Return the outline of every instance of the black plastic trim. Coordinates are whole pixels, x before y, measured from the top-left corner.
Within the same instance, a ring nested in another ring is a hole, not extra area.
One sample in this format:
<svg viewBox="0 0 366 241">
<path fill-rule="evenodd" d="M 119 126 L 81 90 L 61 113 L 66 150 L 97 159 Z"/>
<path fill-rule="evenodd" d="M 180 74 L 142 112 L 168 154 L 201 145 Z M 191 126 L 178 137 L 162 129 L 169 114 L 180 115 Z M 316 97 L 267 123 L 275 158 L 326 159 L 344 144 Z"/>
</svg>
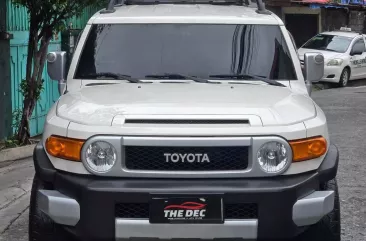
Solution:
<svg viewBox="0 0 366 241">
<path fill-rule="evenodd" d="M 55 176 L 54 188 L 64 194 L 77 200 L 81 208 L 81 219 L 76 227 L 72 230 L 74 234 L 87 240 L 113 240 L 115 224 L 115 203 L 149 203 L 152 197 L 175 197 L 184 195 L 204 197 L 210 195 L 219 195 L 223 197 L 225 203 L 236 203 L 240 200 L 245 202 L 258 204 L 258 238 L 264 239 L 273 238 L 293 238 L 305 229 L 296 227 L 292 219 L 292 207 L 299 198 L 319 189 L 318 173 L 312 172 L 291 176 L 274 178 L 228 179 L 223 180 L 213 179 L 141 179 L 96 178 L 61 172 L 57 172 Z M 96 230 L 90 227 L 98 227 Z"/>
<path fill-rule="evenodd" d="M 249 124 L 249 120 L 243 119 L 235 119 L 233 120 L 227 119 L 179 119 L 126 119 L 124 124 Z"/>
<path fill-rule="evenodd" d="M 39 142 L 36 146 L 33 153 L 33 160 L 36 173 L 40 178 L 42 180 L 45 182 L 53 182 L 54 180 L 55 173 L 57 172 L 56 170 L 50 161 L 41 142 Z"/>
<path fill-rule="evenodd" d="M 319 181 L 323 183 L 324 182 L 331 180 L 335 178 L 337 174 L 339 162 L 339 154 L 338 149 L 335 145 L 331 144 L 327 153 L 322 163 L 318 169 L 319 179 Z"/>
<path fill-rule="evenodd" d="M 91 175 L 79 175 L 55 170 L 47 156 L 42 144 L 37 144 L 34 153 L 34 162 L 37 174 L 43 181 L 52 182 L 54 189 L 78 201 L 81 208 L 81 219 L 75 227 L 64 227 L 70 232 L 84 240 L 114 240 L 115 228 L 115 203 L 148 203 L 152 196 L 181 196 L 185 194 L 202 196 L 207 195 L 221 195 L 227 203 L 235 203 L 239 200 L 258 204 L 258 239 L 282 239 L 291 238 L 303 232 L 305 228 L 299 228 L 292 222 L 292 207 L 298 199 L 309 194 L 315 190 L 320 190 L 321 183 L 335 178 L 338 169 L 339 155 L 336 147 L 332 144 L 323 162 L 318 170 L 300 174 L 265 178 L 219 179 L 148 179 L 99 177 Z"/>
</svg>

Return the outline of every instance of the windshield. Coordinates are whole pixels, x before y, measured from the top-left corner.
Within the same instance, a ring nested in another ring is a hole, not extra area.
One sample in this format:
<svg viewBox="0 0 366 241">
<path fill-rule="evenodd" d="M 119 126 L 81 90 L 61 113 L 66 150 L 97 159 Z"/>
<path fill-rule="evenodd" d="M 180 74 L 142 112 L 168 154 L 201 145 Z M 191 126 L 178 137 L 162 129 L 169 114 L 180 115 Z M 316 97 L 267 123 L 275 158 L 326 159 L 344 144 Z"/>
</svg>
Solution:
<svg viewBox="0 0 366 241">
<path fill-rule="evenodd" d="M 318 34 L 303 45 L 303 48 L 313 49 L 320 50 L 326 50 L 335 52 L 344 53 L 346 52 L 353 38 L 349 37 L 332 35 Z"/>
<path fill-rule="evenodd" d="M 113 73 L 140 79 L 150 79 L 154 75 L 164 75 L 168 73 L 177 73 L 183 75 L 207 78 L 214 75 L 247 74 L 260 76 L 271 79 L 288 79 L 293 80 L 297 79 L 289 52 L 279 26 L 255 25 L 230 25 L 208 24 L 122 24 L 102 25 L 93 25 L 85 44 L 76 70 L 75 78 L 81 79 L 85 78 L 92 79 L 100 73 Z"/>
</svg>

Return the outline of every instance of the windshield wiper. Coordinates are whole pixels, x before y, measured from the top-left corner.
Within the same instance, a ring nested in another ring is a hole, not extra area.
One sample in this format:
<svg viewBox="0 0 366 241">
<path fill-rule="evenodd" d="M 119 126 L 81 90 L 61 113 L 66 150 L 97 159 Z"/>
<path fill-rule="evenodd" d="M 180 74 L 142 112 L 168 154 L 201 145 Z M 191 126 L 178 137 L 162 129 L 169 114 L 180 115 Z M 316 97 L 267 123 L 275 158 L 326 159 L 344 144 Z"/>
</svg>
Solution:
<svg viewBox="0 0 366 241">
<path fill-rule="evenodd" d="M 158 75 L 147 75 L 144 77 L 149 78 L 166 79 L 177 79 L 182 78 L 188 80 L 192 80 L 196 82 L 203 83 L 213 83 L 205 79 L 193 76 L 186 75 L 177 73 L 164 73 L 166 74 Z"/>
<path fill-rule="evenodd" d="M 221 74 L 219 75 L 210 75 L 209 77 L 224 79 L 236 79 L 241 80 L 256 79 L 260 80 L 268 84 L 276 86 L 287 87 L 281 83 L 274 80 L 269 79 L 261 76 L 246 74 L 237 74 L 239 75 L 231 74 Z"/>
<path fill-rule="evenodd" d="M 86 74 L 81 77 L 88 78 L 94 78 L 107 77 L 112 78 L 118 80 L 126 80 L 132 83 L 145 83 L 140 80 L 127 75 L 120 74 L 109 72 L 102 72 L 100 73 Z"/>
</svg>

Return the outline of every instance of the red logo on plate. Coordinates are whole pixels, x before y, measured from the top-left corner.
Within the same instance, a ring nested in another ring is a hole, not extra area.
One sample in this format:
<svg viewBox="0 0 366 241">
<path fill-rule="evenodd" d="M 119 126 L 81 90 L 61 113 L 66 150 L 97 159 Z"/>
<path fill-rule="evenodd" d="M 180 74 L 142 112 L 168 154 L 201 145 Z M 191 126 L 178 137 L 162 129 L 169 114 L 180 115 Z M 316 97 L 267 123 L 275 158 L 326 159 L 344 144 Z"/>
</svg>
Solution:
<svg viewBox="0 0 366 241">
<path fill-rule="evenodd" d="M 204 208 L 207 204 L 203 204 L 194 202 L 186 202 L 180 205 L 170 205 L 165 207 L 164 210 L 169 209 L 178 209 L 195 210 L 200 210 Z"/>
</svg>

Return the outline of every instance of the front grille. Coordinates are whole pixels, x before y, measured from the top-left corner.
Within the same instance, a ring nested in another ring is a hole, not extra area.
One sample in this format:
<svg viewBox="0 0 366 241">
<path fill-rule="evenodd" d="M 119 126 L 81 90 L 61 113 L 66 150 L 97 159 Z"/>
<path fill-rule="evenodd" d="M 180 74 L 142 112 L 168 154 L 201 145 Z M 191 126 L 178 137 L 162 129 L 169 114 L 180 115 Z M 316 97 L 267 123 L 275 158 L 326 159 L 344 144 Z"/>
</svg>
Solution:
<svg viewBox="0 0 366 241">
<path fill-rule="evenodd" d="M 243 170 L 247 168 L 248 164 L 248 147 L 243 146 L 229 147 L 185 147 L 137 146 L 125 146 L 125 164 L 127 169 L 134 170 L 146 170 L 169 171 L 214 171 L 237 170 Z M 201 156 L 194 157 L 194 161 L 192 163 L 192 156 L 188 154 L 200 154 Z M 204 154 L 207 154 L 209 162 L 204 158 Z M 184 159 L 182 160 L 182 155 L 186 155 Z M 172 156 L 167 156 L 168 153 Z"/>
<path fill-rule="evenodd" d="M 234 204 L 224 204 L 224 219 L 254 219 L 258 218 L 258 205 L 253 203 L 238 203 Z M 149 217 L 149 203 L 118 203 L 115 207 L 115 217 L 120 218 L 146 219 L 150 218 Z"/>
</svg>

